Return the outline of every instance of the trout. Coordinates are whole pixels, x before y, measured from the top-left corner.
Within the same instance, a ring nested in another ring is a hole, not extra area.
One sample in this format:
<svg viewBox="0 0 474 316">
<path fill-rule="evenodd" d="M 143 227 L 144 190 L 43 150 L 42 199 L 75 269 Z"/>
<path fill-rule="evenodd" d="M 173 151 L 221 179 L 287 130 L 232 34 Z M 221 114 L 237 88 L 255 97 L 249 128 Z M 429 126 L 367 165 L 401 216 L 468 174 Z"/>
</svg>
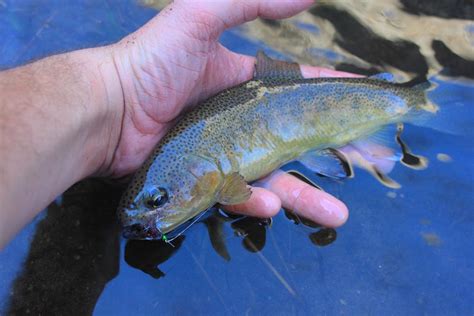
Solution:
<svg viewBox="0 0 474 316">
<path fill-rule="evenodd" d="M 404 122 L 414 122 L 423 113 L 436 112 L 436 106 L 427 101 L 425 85 L 412 87 L 388 81 L 381 77 L 373 78 L 303 78 L 298 64 L 273 60 L 260 51 L 257 55 L 254 78 L 237 86 L 225 90 L 210 98 L 186 114 L 182 118 L 157 145 L 149 157 L 134 175 L 120 202 L 119 216 L 124 229 L 124 237 L 136 239 L 166 239 L 166 234 L 216 204 L 229 205 L 242 203 L 249 199 L 251 192 L 248 183 L 257 180 L 291 161 L 298 161 L 314 172 L 342 179 L 351 174 L 350 164 L 337 148 L 366 139 L 386 126 Z"/>
</svg>

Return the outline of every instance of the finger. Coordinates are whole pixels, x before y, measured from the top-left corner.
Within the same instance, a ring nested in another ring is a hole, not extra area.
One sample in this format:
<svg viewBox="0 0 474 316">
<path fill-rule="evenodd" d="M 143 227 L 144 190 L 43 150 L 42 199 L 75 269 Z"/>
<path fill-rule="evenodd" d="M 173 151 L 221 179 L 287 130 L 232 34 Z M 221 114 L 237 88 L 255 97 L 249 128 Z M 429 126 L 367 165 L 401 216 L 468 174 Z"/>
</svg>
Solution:
<svg viewBox="0 0 474 316">
<path fill-rule="evenodd" d="M 159 36 L 167 36 L 166 33 L 173 33 L 177 30 L 195 39 L 206 41 L 215 41 L 224 30 L 255 19 L 259 17 L 270 19 L 277 19 L 286 18 L 296 14 L 310 7 L 315 2 L 312 0 L 280 0 L 276 1 L 256 0 L 222 0 L 218 1 L 212 0 L 176 0 L 161 11 L 159 15 L 150 21 L 145 28 L 152 31 L 161 30 Z"/>
<path fill-rule="evenodd" d="M 249 200 L 244 203 L 236 205 L 227 205 L 222 207 L 228 211 L 254 217 L 269 218 L 273 216 L 278 213 L 281 208 L 281 202 L 278 196 L 274 193 L 265 189 L 257 187 L 253 187 L 251 196 Z"/>
<path fill-rule="evenodd" d="M 175 6 L 177 10 L 176 14 L 180 14 L 184 17 L 183 21 L 188 21 L 183 27 L 188 27 L 190 34 L 194 34 L 195 30 L 198 29 L 199 37 L 206 39 L 216 39 L 224 30 L 255 19 L 259 17 L 270 19 L 277 19 L 286 18 L 296 14 L 310 7 L 315 2 L 312 0 L 280 0 L 276 1 L 256 0 L 239 0 L 241 1 L 227 0 L 216 1 L 214 0 L 180 0 L 175 2 Z"/>
<path fill-rule="evenodd" d="M 300 67 L 303 77 L 307 78 L 324 77 L 363 77 L 363 76 L 356 74 L 346 72 L 338 71 L 326 68 L 310 66 L 306 65 L 300 65 Z"/>
<path fill-rule="evenodd" d="M 327 227 L 338 227 L 345 223 L 348 217 L 348 210 L 344 203 L 327 193 L 317 189 L 289 174 L 280 171 L 274 173 L 265 179 L 258 182 L 263 183 L 265 188 L 275 193 L 281 200 L 282 206 L 293 211 L 298 215 L 306 218 Z"/>
<path fill-rule="evenodd" d="M 256 61 L 255 57 L 244 55 L 238 54 L 228 50 L 222 47 L 221 51 L 223 54 L 225 61 L 227 59 L 228 69 L 239 69 L 240 72 L 237 76 L 231 77 L 234 81 L 228 84 L 234 85 L 242 82 L 248 80 L 250 80 L 253 76 Z M 357 74 L 339 71 L 326 68 L 307 65 L 300 65 L 302 75 L 306 78 L 329 77 L 364 77 Z"/>
</svg>

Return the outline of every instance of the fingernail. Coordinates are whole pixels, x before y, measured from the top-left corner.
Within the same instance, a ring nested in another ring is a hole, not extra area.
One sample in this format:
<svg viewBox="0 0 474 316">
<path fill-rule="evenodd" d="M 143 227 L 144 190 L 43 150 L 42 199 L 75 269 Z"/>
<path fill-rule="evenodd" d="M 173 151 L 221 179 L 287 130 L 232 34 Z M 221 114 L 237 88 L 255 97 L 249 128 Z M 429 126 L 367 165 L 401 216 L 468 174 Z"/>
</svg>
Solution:
<svg viewBox="0 0 474 316">
<path fill-rule="evenodd" d="M 347 218 L 347 211 L 345 206 L 341 203 L 340 202 L 325 198 L 323 198 L 320 202 L 321 207 L 325 211 L 329 218 L 328 219 L 330 220 L 335 218 L 339 221 L 343 223 Z"/>
<path fill-rule="evenodd" d="M 263 199 L 262 203 L 264 207 L 265 213 L 267 214 L 267 218 L 268 217 L 274 216 L 277 212 L 278 213 L 281 208 L 281 202 L 279 198 L 275 195 L 271 194 L 269 194 Z"/>
</svg>

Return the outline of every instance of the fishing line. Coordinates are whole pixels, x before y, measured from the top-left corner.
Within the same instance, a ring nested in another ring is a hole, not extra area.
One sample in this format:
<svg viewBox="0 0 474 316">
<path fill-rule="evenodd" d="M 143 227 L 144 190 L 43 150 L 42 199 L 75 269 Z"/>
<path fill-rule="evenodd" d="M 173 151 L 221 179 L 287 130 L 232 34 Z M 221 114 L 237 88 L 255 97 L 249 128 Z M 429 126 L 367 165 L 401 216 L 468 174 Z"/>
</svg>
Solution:
<svg viewBox="0 0 474 316">
<path fill-rule="evenodd" d="M 174 247 L 173 243 L 171 242 L 180 236 L 188 229 L 205 215 L 209 209 L 208 209 L 206 210 L 194 218 L 191 223 L 182 230 L 175 236 L 169 239 L 168 238 L 166 234 L 163 234 L 162 236 L 162 240 L 167 243 Z"/>
</svg>

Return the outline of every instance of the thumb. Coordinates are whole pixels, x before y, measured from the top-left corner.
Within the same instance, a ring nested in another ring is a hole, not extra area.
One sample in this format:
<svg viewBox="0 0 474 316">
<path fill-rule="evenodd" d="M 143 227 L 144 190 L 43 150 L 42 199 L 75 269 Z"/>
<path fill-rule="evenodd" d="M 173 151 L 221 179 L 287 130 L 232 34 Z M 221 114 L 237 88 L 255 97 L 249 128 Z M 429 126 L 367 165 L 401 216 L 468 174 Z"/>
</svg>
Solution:
<svg viewBox="0 0 474 316">
<path fill-rule="evenodd" d="M 210 41 L 216 40 L 223 31 L 227 29 L 255 19 L 259 17 L 270 19 L 280 19 L 292 16 L 310 7 L 314 0 L 280 0 L 276 1 L 260 0 L 222 0 L 218 1 L 212 0 L 176 0 L 160 12 L 159 16 L 150 21 L 150 27 L 157 29 L 156 23 L 179 28 L 193 38 Z"/>
</svg>

